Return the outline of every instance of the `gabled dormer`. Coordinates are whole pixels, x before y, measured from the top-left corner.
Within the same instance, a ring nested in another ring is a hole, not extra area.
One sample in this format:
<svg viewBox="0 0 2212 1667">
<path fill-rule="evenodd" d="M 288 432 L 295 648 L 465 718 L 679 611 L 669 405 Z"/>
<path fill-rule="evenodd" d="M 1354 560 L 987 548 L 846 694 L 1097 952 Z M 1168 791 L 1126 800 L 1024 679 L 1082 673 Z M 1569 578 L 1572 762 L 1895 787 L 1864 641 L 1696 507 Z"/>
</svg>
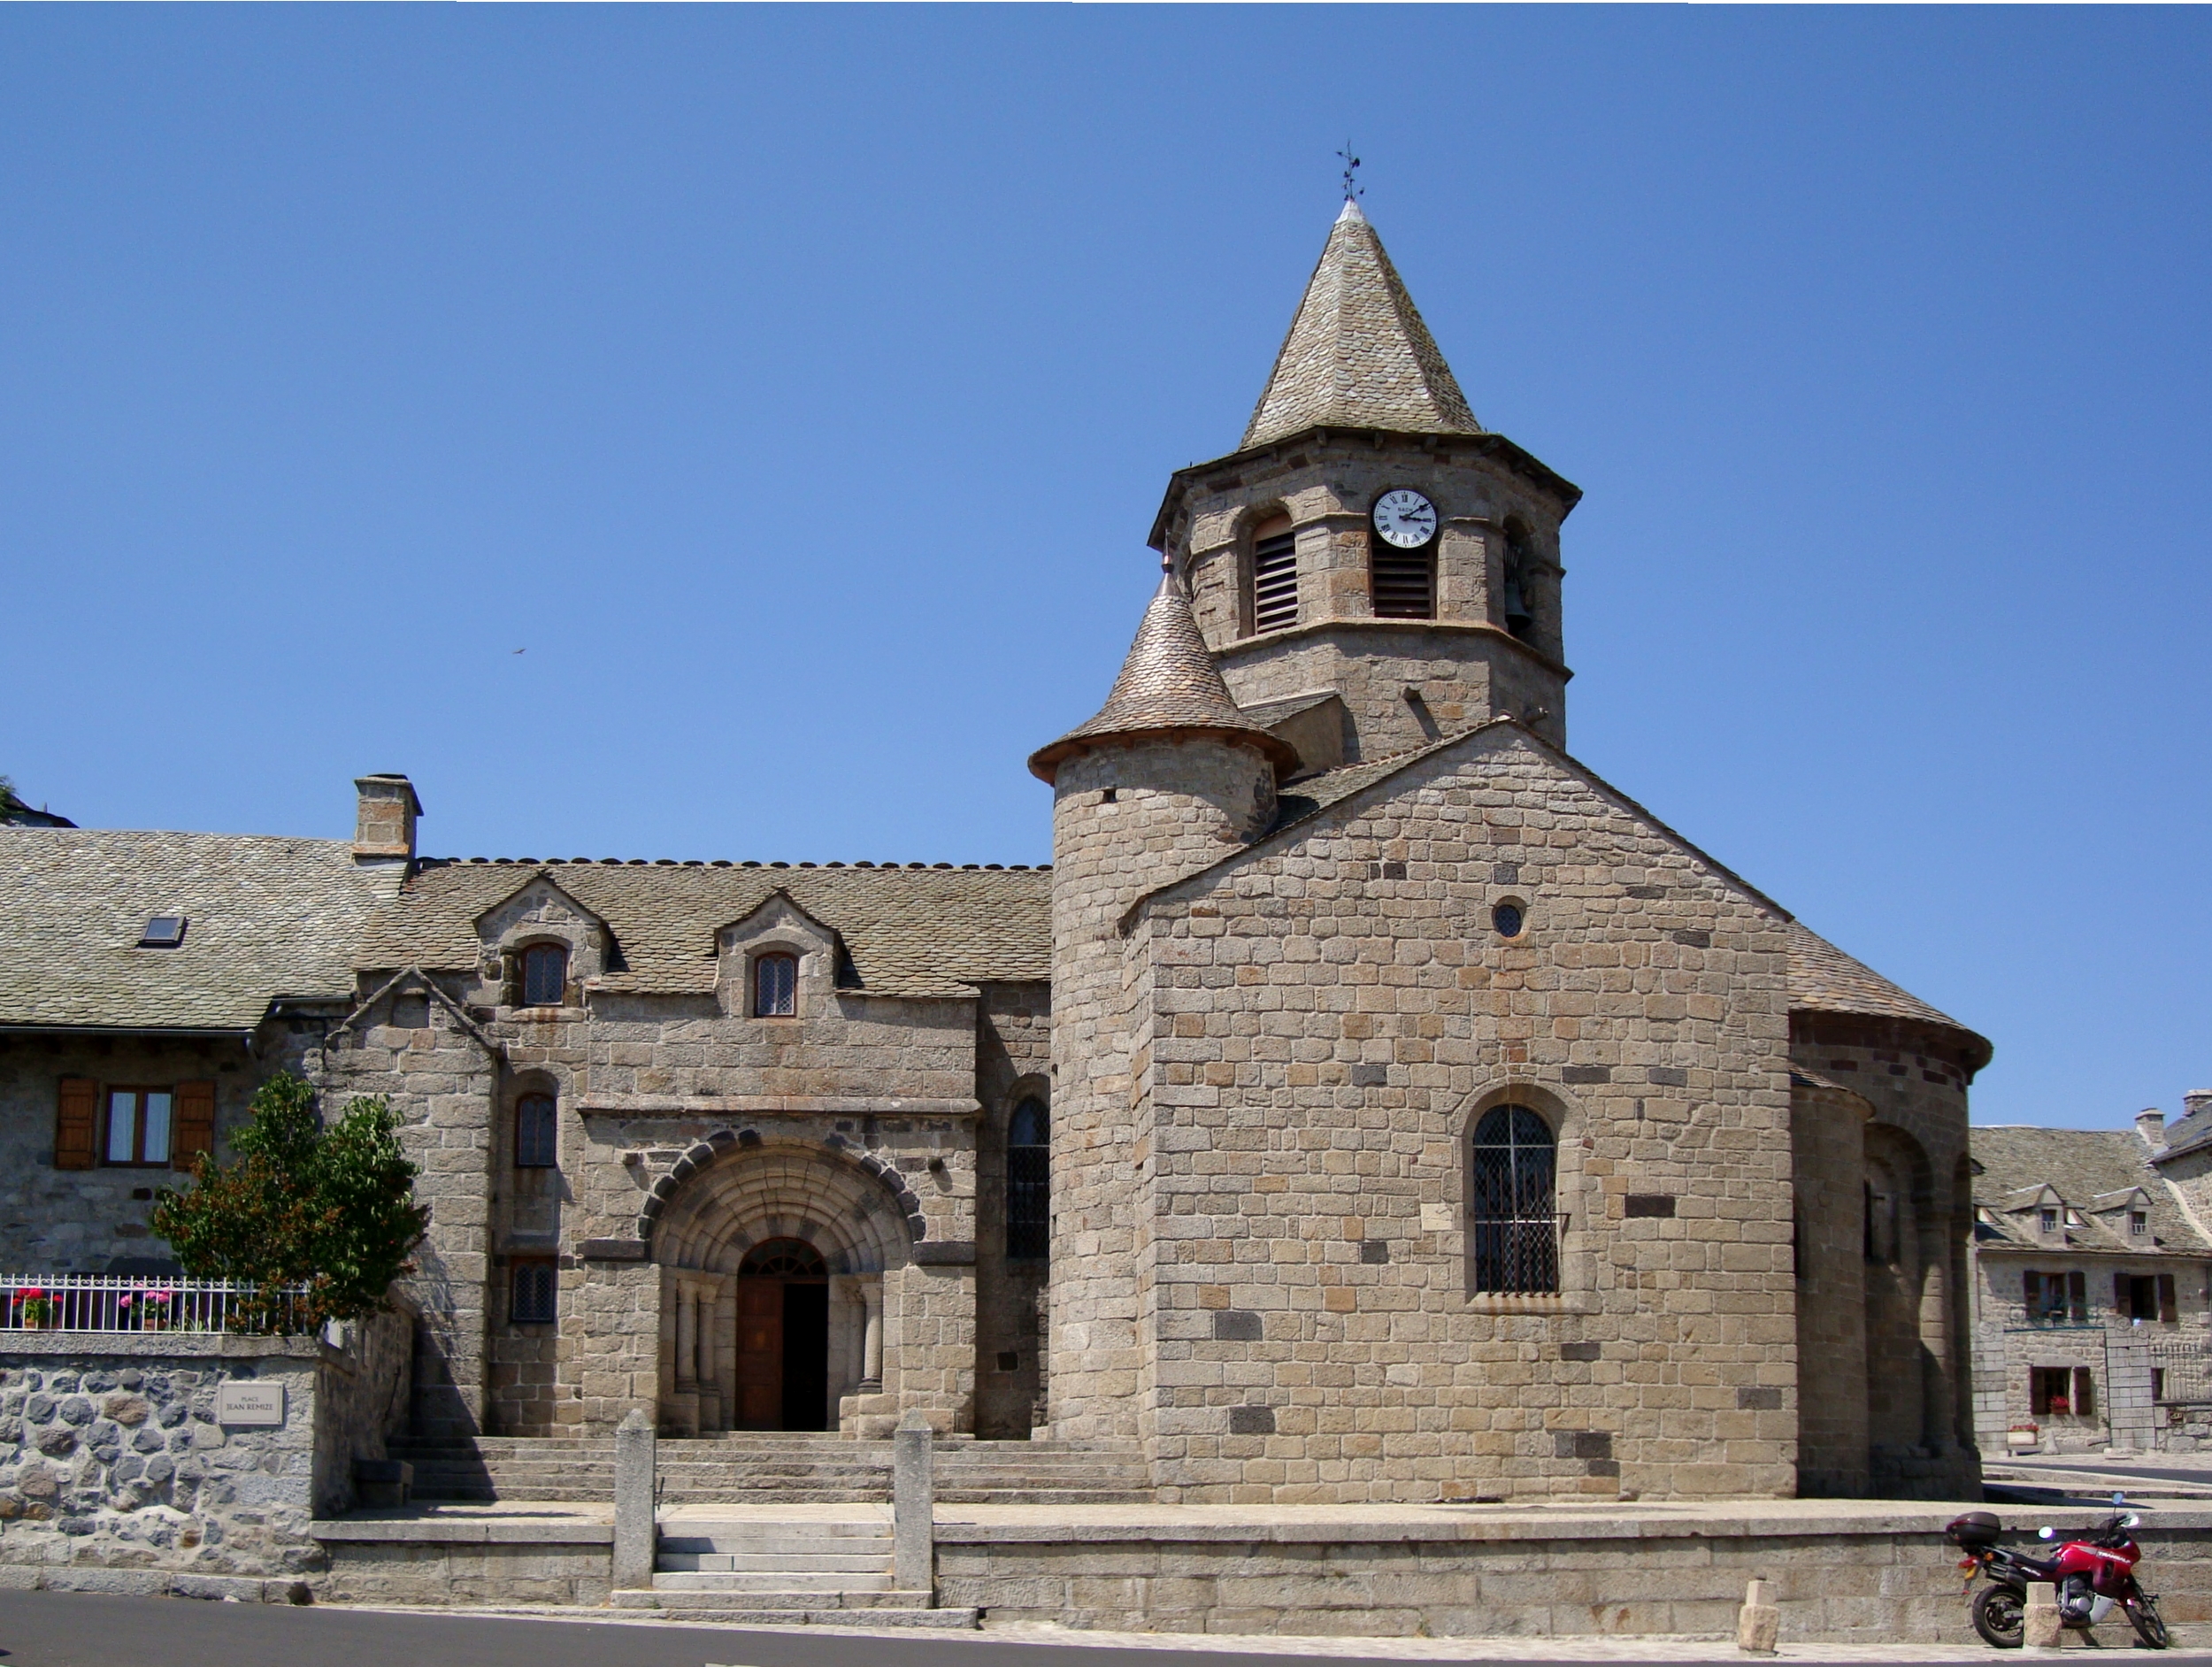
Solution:
<svg viewBox="0 0 2212 1667">
<path fill-rule="evenodd" d="M 805 911 L 785 891 L 778 889 L 745 917 L 718 930 L 715 939 L 718 997 L 725 1013 L 771 1025 L 797 1022 L 823 1013 L 831 1004 L 845 958 L 836 932 Z"/>
<path fill-rule="evenodd" d="M 2068 1229 L 2080 1219 L 2054 1187 L 2047 1182 L 2015 1190 L 2003 1201 L 1999 1212 L 2009 1220 L 2015 1235 L 2024 1241 L 2054 1248 L 2066 1248 L 2071 1243 Z"/>
<path fill-rule="evenodd" d="M 2140 1185 L 2097 1195 L 2090 1201 L 2089 1213 L 2120 1243 L 2147 1250 L 2157 1248 L 2160 1242 L 2151 1227 L 2151 1198 L 2147 1190 Z"/>
<path fill-rule="evenodd" d="M 553 1011 L 580 1008 L 588 985 L 609 970 L 615 956 L 613 937 L 605 921 L 540 869 L 510 895 L 476 917 L 473 924 L 486 951 L 481 976 L 495 989 L 499 1006 L 521 1011 Z"/>
</svg>

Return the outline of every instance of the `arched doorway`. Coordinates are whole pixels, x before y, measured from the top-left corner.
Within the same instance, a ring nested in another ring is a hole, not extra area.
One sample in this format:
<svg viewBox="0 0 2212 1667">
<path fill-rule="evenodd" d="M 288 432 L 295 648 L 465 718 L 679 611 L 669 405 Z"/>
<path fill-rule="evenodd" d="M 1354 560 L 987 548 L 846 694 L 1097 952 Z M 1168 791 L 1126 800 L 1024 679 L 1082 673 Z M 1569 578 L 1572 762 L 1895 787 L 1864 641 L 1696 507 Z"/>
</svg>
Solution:
<svg viewBox="0 0 2212 1667">
<path fill-rule="evenodd" d="M 755 1245 L 742 1259 L 737 1282 L 737 1427 L 749 1430 L 821 1430 L 831 1427 L 828 1405 L 829 1271 L 824 1257 L 810 1243 L 796 1237 L 776 1237 Z"/>
</svg>

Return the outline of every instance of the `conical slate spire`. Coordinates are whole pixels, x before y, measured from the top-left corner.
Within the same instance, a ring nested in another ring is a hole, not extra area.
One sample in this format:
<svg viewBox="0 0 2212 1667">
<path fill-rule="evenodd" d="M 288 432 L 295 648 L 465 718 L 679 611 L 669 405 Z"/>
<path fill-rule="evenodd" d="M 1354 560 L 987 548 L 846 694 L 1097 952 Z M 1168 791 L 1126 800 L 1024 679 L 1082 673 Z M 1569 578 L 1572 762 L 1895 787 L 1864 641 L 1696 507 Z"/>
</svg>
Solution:
<svg viewBox="0 0 2212 1667">
<path fill-rule="evenodd" d="M 1147 609 L 1125 660 L 1103 707 L 1093 718 L 1033 755 L 1028 762 L 1033 773 L 1051 781 L 1059 763 L 1094 741 L 1152 733 L 1202 734 L 1248 741 L 1284 766 L 1295 763 L 1295 751 L 1274 736 L 1251 724 L 1233 701 L 1199 629 L 1186 593 L 1172 572 L 1168 572 Z"/>
<path fill-rule="evenodd" d="M 1348 201 L 1329 237 L 1239 449 L 1243 450 L 1316 426 L 1374 428 L 1415 433 L 1481 433 L 1479 425 L 1373 229 L 1356 203 Z"/>
</svg>

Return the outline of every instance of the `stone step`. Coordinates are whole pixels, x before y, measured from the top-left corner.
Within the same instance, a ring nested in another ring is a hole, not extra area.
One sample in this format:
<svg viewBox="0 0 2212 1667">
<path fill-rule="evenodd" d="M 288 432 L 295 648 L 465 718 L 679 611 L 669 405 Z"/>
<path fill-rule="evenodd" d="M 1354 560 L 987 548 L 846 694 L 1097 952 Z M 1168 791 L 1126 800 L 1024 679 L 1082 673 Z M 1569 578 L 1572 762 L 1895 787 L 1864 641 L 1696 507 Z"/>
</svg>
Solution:
<svg viewBox="0 0 2212 1667">
<path fill-rule="evenodd" d="M 611 1594 L 611 1607 L 626 1609 L 657 1609 L 695 1617 L 698 1611 L 721 1608 L 773 1610 L 848 1609 L 874 1611 L 927 1609 L 929 1594 L 893 1590 L 887 1585 L 840 1588 L 796 1586 L 672 1586 L 660 1584 L 665 1579 L 711 1579 L 730 1583 L 733 1576 L 656 1576 L 652 1589 L 620 1591 Z"/>
<path fill-rule="evenodd" d="M 732 1553 L 671 1551 L 664 1543 L 656 1556 L 656 1571 L 672 1573 L 714 1573 L 780 1575 L 783 1573 L 826 1576 L 833 1579 L 884 1573 L 890 1561 L 887 1556 L 840 1556 L 830 1554 L 771 1554 L 750 1551 Z"/>
<path fill-rule="evenodd" d="M 758 1593 L 856 1593 L 864 1594 L 885 1593 L 893 1590 L 893 1575 L 879 1566 L 877 1570 L 822 1571 L 784 1569 L 668 1570 L 654 1573 L 652 1589 L 660 1593 L 745 1594 Z"/>
<path fill-rule="evenodd" d="M 875 1606 L 824 1607 L 818 1606 L 771 1609 L 716 1607 L 667 1609 L 649 1605 L 622 1605 L 633 1617 L 701 1625 L 787 1627 L 795 1625 L 864 1626 L 872 1629 L 889 1627 L 935 1630 L 975 1630 L 979 1625 L 979 1610 L 974 1608 L 939 1609 Z"/>
</svg>

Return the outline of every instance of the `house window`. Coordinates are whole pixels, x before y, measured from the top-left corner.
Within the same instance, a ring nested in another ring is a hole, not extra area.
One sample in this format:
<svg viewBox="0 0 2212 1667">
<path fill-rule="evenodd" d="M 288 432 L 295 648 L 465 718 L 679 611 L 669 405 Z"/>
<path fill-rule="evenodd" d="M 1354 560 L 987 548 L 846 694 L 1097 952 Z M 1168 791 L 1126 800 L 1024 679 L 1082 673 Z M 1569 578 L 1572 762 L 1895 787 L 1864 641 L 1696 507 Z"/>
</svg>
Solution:
<svg viewBox="0 0 2212 1667">
<path fill-rule="evenodd" d="M 2048 1234 L 2057 1233 L 2059 1225 L 2059 1213 L 2055 1209 L 2046 1208 L 2039 1210 L 2039 1229 L 2044 1233 Z"/>
<path fill-rule="evenodd" d="M 1505 627 L 1514 637 L 1525 641 L 1532 637 L 1534 625 L 1532 587 L 1535 553 L 1528 530 L 1518 519 L 1509 519 L 1505 526 L 1505 549 L 1502 565 L 1500 611 Z"/>
<path fill-rule="evenodd" d="M 2041 1273 L 2031 1271 L 2024 1274 L 2024 1294 L 2027 1317 L 2031 1323 L 2062 1324 L 2070 1320 L 2085 1324 L 2087 1317 L 2085 1275 L 2079 1272 Z"/>
<path fill-rule="evenodd" d="M 556 1100 L 550 1095 L 534 1094 L 523 1095 L 517 1103 L 514 1164 L 517 1168 L 549 1168 L 557 1165 L 557 1138 Z"/>
<path fill-rule="evenodd" d="M 2032 1368 L 2030 1373 L 2030 1410 L 2034 1416 L 2093 1417 L 2096 1405 L 2093 1375 L 2090 1369 L 2082 1367 Z"/>
<path fill-rule="evenodd" d="M 754 969 L 754 1017 L 795 1017 L 798 957 L 786 953 L 772 953 L 757 956 Z"/>
<path fill-rule="evenodd" d="M 1287 517 L 1279 517 L 1261 524 L 1255 531 L 1252 563 L 1254 632 L 1265 633 L 1287 628 L 1298 623 L 1298 587 L 1294 534 Z"/>
<path fill-rule="evenodd" d="M 2128 1214 L 2129 1230 L 2131 1236 L 2147 1236 L 2148 1232 L 2148 1220 L 2147 1211 L 2132 1210 Z"/>
<path fill-rule="evenodd" d="M 187 918 L 176 915 L 154 916 L 148 922 L 137 947 L 147 948 L 173 949 L 180 947 L 184 939 L 188 925 Z"/>
<path fill-rule="evenodd" d="M 108 1090 L 102 1148 L 103 1162 L 109 1165 L 133 1166 L 166 1166 L 170 1164 L 173 1095 L 169 1089 L 120 1087 Z"/>
<path fill-rule="evenodd" d="M 1049 1241 L 1049 1172 L 1048 1125 L 1045 1104 L 1035 1099 L 1026 1099 L 1018 1105 L 1009 1121 L 1006 1255 L 1013 1259 L 1042 1259 L 1048 1256 Z"/>
<path fill-rule="evenodd" d="M 2133 1275 L 2120 1273 L 2115 1276 L 2115 1310 L 2120 1317 L 2138 1322 L 2175 1323 L 2177 1316 L 2174 1275 Z"/>
<path fill-rule="evenodd" d="M 1501 1105 L 1483 1114 L 1472 1138 L 1470 1218 L 1474 1289 L 1479 1293 L 1548 1293 L 1558 1290 L 1557 1224 L 1555 1210 L 1556 1141 L 1548 1124 L 1536 1111 L 1518 1105 Z"/>
<path fill-rule="evenodd" d="M 516 1260 L 511 1270 L 511 1322 L 518 1325 L 556 1323 L 557 1317 L 557 1270 L 555 1263 L 549 1259 Z"/>
<path fill-rule="evenodd" d="M 529 947 L 523 954 L 523 1004 L 526 1006 L 562 1006 L 567 980 L 568 954 L 564 945 L 539 944 Z"/>
</svg>

